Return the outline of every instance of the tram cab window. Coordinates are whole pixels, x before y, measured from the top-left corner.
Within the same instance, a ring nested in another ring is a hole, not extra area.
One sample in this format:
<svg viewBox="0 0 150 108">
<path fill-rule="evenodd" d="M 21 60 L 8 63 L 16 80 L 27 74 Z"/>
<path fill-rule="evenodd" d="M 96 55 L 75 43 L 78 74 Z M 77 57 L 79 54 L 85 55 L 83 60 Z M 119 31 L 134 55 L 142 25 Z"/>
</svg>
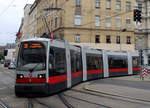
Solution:
<svg viewBox="0 0 150 108">
<path fill-rule="evenodd" d="M 125 56 L 109 56 L 108 58 L 109 68 L 127 68 L 127 57 Z"/>
<path fill-rule="evenodd" d="M 66 74 L 67 70 L 66 69 L 66 55 L 65 48 L 50 47 L 49 58 L 49 75 L 51 76 L 55 76 L 62 75 Z"/>
<path fill-rule="evenodd" d="M 82 71 L 82 61 L 80 52 L 74 50 L 70 50 L 71 60 L 71 71 L 73 72 L 77 72 Z"/>
<path fill-rule="evenodd" d="M 93 70 L 98 69 L 102 69 L 102 57 L 98 56 L 100 55 L 95 55 L 89 54 L 85 57 L 87 57 L 87 70 Z"/>
<path fill-rule="evenodd" d="M 137 67 L 141 64 L 139 64 L 140 62 L 138 57 L 133 57 L 132 60 L 133 67 Z"/>
</svg>

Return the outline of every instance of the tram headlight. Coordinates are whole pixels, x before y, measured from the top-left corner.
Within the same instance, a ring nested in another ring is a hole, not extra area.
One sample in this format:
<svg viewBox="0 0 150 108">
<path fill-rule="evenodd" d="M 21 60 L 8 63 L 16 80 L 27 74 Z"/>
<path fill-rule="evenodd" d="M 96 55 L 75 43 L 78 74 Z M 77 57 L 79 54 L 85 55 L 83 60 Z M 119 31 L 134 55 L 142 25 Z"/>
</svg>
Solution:
<svg viewBox="0 0 150 108">
<path fill-rule="evenodd" d="M 23 74 L 17 74 L 17 79 L 21 79 L 25 77 L 24 76 Z"/>
<path fill-rule="evenodd" d="M 39 73 L 38 78 L 45 78 L 45 74 L 40 74 Z"/>
</svg>

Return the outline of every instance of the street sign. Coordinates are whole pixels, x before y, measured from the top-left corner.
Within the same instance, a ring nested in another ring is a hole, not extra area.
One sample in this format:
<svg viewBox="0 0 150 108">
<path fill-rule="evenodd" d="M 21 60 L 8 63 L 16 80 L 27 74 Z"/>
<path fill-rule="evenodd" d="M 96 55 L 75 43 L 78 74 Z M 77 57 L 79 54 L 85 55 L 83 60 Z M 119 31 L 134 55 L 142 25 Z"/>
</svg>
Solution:
<svg viewBox="0 0 150 108">
<path fill-rule="evenodd" d="M 142 68 L 142 73 L 140 74 L 144 77 L 146 77 L 148 74 L 148 69 L 146 68 Z"/>
</svg>

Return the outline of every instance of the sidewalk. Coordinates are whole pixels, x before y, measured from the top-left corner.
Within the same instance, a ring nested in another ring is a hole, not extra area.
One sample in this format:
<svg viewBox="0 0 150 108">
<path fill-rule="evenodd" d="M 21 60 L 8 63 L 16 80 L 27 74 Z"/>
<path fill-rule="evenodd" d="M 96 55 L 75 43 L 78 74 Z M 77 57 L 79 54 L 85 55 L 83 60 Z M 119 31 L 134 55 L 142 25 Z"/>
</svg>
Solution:
<svg viewBox="0 0 150 108">
<path fill-rule="evenodd" d="M 150 91 L 149 87 L 148 89 L 135 88 L 135 87 L 128 86 L 118 85 L 110 84 L 96 83 L 94 84 L 90 83 L 86 83 L 84 87 L 84 89 L 90 91 L 99 93 L 104 94 L 116 96 L 127 98 L 138 100 L 142 100 L 150 102 Z M 119 77 L 115 78 L 110 78 L 112 81 L 113 83 L 113 80 L 118 80 L 119 83 L 119 80 L 126 81 L 133 81 L 133 83 L 135 82 L 136 84 L 138 80 L 138 82 L 143 82 L 143 84 L 148 82 L 150 82 L 150 79 L 148 78 L 144 79 L 144 81 L 140 80 L 140 79 L 139 75 L 136 75 L 132 76 Z M 150 84 L 146 85 L 149 86 L 149 85 Z"/>
<path fill-rule="evenodd" d="M 149 81 L 150 83 L 150 75 L 146 76 L 143 80 L 141 78 L 140 80 L 140 75 L 134 75 L 130 76 L 126 76 L 122 77 L 117 77 L 111 78 L 115 80 L 119 80 L 132 81 L 142 81 L 140 82 L 145 81 Z"/>
</svg>

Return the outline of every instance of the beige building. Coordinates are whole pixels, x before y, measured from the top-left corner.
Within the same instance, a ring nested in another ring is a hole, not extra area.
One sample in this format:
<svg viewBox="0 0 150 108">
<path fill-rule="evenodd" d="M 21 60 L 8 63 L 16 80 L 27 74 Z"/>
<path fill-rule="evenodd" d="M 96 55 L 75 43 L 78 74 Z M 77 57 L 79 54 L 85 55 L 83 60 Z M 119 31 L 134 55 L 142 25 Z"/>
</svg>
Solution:
<svg viewBox="0 0 150 108">
<path fill-rule="evenodd" d="M 135 25 L 133 21 L 133 11 L 135 4 L 135 0 L 45 0 L 36 0 L 37 4 L 37 18 L 38 16 L 37 25 L 37 36 L 39 37 L 43 35 L 45 33 L 53 32 L 54 34 L 54 38 L 67 40 L 73 44 L 77 44 L 81 43 L 85 45 L 86 43 L 87 45 L 96 47 L 96 48 L 116 50 L 134 50 L 135 46 L 134 25 Z M 46 9 L 48 10 L 43 10 Z"/>
<path fill-rule="evenodd" d="M 23 28 L 22 26 L 23 32 L 22 33 L 21 40 L 26 39 L 30 38 L 29 37 L 29 33 L 30 35 L 29 31 L 29 27 L 30 19 L 29 15 L 30 9 L 32 5 L 33 4 L 26 4 L 25 8 L 24 6 L 24 11 L 23 24 Z"/>
<path fill-rule="evenodd" d="M 29 37 L 27 38 L 32 38 L 36 37 L 37 33 L 37 4 L 35 1 L 30 8 L 30 10 L 28 14 L 29 14 L 29 19 L 28 30 L 29 34 L 28 35 Z"/>
<path fill-rule="evenodd" d="M 29 32 L 30 35 L 24 36 L 24 35 L 28 33 L 24 32 L 23 36 L 21 37 L 25 38 L 29 38 L 32 36 L 36 37 L 40 37 L 45 33 L 49 34 L 51 31 L 54 35 L 54 38 L 67 40 L 68 41 L 72 44 L 81 44 L 91 46 L 97 48 L 111 50 L 128 50 L 133 51 L 135 48 L 134 24 L 133 19 L 133 11 L 135 4 L 135 0 L 35 0 L 34 4 L 30 7 L 29 16 L 30 18 L 29 25 L 35 25 L 31 27 L 28 26 L 28 28 L 24 27 L 22 28 Z M 31 19 L 35 17 L 33 17 L 30 16 L 37 16 L 31 22 Z M 25 17 L 24 20 L 28 20 Z M 33 27 L 35 29 L 30 29 Z"/>
</svg>

